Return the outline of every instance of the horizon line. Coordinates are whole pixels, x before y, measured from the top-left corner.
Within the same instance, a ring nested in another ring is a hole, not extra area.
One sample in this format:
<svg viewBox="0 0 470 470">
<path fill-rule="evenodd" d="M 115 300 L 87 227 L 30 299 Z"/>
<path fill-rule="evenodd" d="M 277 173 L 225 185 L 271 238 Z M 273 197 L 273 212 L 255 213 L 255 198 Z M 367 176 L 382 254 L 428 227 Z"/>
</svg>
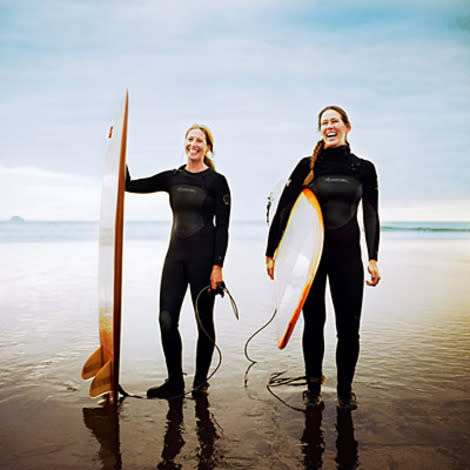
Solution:
<svg viewBox="0 0 470 470">
<path fill-rule="evenodd" d="M 29 219 L 19 216 L 14 216 L 7 219 L 0 218 L 0 223 L 9 222 L 15 222 L 19 223 L 28 222 L 36 222 L 49 223 L 53 222 L 72 223 L 99 223 L 99 219 Z M 405 219 L 390 219 L 381 219 L 380 224 L 381 226 L 387 223 L 466 223 L 470 223 L 470 219 L 413 219 L 409 218 Z M 123 222 L 167 223 L 171 223 L 173 219 L 128 219 Z M 232 219 L 230 223 L 235 223 L 240 222 L 244 223 L 249 222 L 266 224 L 266 220 L 258 218 L 249 218 L 245 219 Z"/>
</svg>

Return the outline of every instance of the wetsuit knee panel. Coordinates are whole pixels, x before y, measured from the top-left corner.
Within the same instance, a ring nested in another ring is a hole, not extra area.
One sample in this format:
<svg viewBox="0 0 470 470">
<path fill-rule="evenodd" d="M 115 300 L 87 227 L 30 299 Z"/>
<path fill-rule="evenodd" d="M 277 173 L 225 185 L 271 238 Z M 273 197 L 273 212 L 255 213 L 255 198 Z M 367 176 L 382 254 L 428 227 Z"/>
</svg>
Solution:
<svg viewBox="0 0 470 470">
<path fill-rule="evenodd" d="M 359 341 L 360 337 L 359 330 L 359 321 L 351 321 L 348 325 L 344 325 L 341 327 L 337 328 L 337 332 L 336 336 L 338 340 L 349 342 L 354 342 Z"/>
<path fill-rule="evenodd" d="M 178 328 L 178 322 L 176 321 L 168 310 L 161 310 L 160 313 L 159 318 L 159 322 L 161 330 L 162 331 L 169 331 L 174 330 Z"/>
</svg>

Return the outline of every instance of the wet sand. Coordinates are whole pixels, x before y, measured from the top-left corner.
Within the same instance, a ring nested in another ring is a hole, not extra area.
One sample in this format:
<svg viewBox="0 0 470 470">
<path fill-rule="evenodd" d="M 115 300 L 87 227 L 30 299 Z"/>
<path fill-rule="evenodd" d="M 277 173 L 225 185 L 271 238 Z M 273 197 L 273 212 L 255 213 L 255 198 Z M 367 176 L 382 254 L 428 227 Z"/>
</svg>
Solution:
<svg viewBox="0 0 470 470">
<path fill-rule="evenodd" d="M 249 355 L 258 361 L 248 373 L 248 384 L 244 387 L 244 373 L 249 364 L 242 351 L 247 338 L 271 316 L 271 285 L 265 277 L 263 259 L 264 241 L 231 240 L 225 271 L 226 282 L 239 307 L 240 321 L 235 319 L 227 299 L 217 299 L 216 314 L 217 341 L 223 352 L 221 368 L 211 380 L 211 392 L 207 400 L 186 399 L 173 402 L 126 398 L 117 410 L 88 397 L 89 383 L 79 379 L 82 364 L 97 345 L 96 242 L 0 244 L 0 252 L 4 269 L 0 271 L 0 295 L 2 326 L 0 340 L 0 468 L 11 469 L 267 469 L 361 468 L 368 469 L 470 469 L 470 289 L 470 250 L 468 240 L 406 240 L 383 237 L 380 265 L 384 280 L 379 288 L 366 288 L 361 331 L 361 351 L 355 384 L 361 407 L 353 413 L 337 411 L 335 388 L 335 334 L 331 305 L 326 330 L 324 409 L 305 413 L 287 407 L 269 393 L 265 387 L 271 373 L 284 370 L 291 377 L 303 375 L 299 324 L 286 351 L 277 351 L 275 327 L 271 325 L 250 342 Z M 121 383 L 129 392 L 143 394 L 148 387 L 162 381 L 166 376 L 156 319 L 159 277 L 166 242 L 130 241 L 125 245 Z M 184 366 L 189 387 L 194 369 L 195 319 L 187 298 L 183 308 L 181 323 L 184 346 Z M 302 387 L 283 386 L 275 389 L 280 398 L 293 407 L 301 407 Z"/>
</svg>

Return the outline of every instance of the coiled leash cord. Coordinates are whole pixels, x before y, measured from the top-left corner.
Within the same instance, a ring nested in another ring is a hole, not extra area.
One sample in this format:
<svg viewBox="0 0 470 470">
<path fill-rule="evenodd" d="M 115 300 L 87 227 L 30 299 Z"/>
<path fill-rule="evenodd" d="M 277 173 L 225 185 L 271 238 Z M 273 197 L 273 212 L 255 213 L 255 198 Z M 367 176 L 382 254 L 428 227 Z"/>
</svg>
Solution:
<svg viewBox="0 0 470 470">
<path fill-rule="evenodd" d="M 272 390 L 272 387 L 276 387 L 284 385 L 297 386 L 307 386 L 307 381 L 305 376 L 295 377 L 294 378 L 288 377 L 282 377 L 283 374 L 287 373 L 287 371 L 280 372 L 275 372 L 271 373 L 270 377 L 267 384 L 266 383 L 266 388 L 270 394 L 274 397 L 284 405 L 293 410 L 301 412 L 306 410 L 292 405 L 283 399 Z"/>
<path fill-rule="evenodd" d="M 217 289 L 213 290 L 210 285 L 205 286 L 198 294 L 195 301 L 195 312 L 197 321 L 201 329 L 213 344 L 218 354 L 218 363 L 214 369 L 207 378 L 207 380 L 211 379 L 219 369 L 222 363 L 222 352 L 220 348 L 216 343 L 214 339 L 207 331 L 204 326 L 200 317 L 199 308 L 199 300 L 201 296 L 205 293 L 209 295 L 219 295 L 223 298 L 226 293 L 231 303 L 232 309 L 234 313 L 236 319 L 239 320 L 239 313 L 238 308 L 234 299 L 223 281 Z"/>
</svg>

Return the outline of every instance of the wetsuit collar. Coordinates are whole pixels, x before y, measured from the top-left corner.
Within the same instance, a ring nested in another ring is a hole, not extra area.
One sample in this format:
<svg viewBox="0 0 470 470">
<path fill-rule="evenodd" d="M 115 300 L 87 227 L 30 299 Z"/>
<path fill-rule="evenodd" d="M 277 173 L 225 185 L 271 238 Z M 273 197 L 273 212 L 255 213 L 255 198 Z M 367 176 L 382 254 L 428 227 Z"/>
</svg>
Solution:
<svg viewBox="0 0 470 470">
<path fill-rule="evenodd" d="M 350 154 L 350 149 L 349 145 L 342 145 L 344 146 L 333 147 L 325 149 L 320 153 L 319 158 L 331 160 L 335 159 L 336 160 L 340 160 L 345 158 L 349 156 Z"/>
<path fill-rule="evenodd" d="M 208 172 L 211 168 L 209 167 L 199 172 L 191 172 L 186 169 L 186 164 L 181 166 L 178 168 L 181 172 L 182 171 L 187 174 L 194 175 L 202 174 Z"/>
</svg>

